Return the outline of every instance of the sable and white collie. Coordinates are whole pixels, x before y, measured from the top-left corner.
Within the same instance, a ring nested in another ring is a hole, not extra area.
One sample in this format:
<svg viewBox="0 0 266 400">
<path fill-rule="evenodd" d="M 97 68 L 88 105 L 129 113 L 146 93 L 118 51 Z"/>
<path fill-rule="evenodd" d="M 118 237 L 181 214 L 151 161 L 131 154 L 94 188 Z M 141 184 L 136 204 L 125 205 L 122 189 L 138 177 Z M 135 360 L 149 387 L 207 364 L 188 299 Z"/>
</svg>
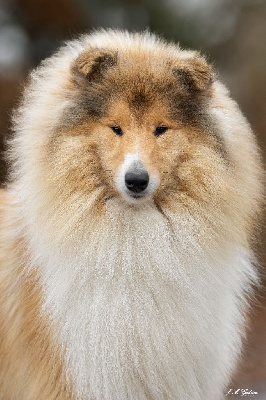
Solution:
<svg viewBox="0 0 266 400">
<path fill-rule="evenodd" d="M 258 281 L 251 244 L 262 201 L 262 173 L 260 157 L 251 129 L 238 108 L 203 57 L 195 51 L 185 51 L 148 33 L 139 34 L 109 30 L 97 32 L 70 42 L 33 72 L 20 107 L 14 116 L 14 135 L 9 147 L 8 155 L 11 166 L 10 184 L 1 193 L 0 308 L 0 400 L 215 400 L 222 398 L 240 353 L 248 301 L 252 288 Z"/>
</svg>

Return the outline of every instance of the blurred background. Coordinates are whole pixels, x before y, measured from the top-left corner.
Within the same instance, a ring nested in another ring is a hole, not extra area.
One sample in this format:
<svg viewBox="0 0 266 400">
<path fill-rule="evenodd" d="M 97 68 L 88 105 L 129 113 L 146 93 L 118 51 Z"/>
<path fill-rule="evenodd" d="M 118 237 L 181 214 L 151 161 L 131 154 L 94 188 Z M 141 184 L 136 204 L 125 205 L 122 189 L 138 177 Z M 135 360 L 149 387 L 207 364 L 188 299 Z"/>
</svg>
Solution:
<svg viewBox="0 0 266 400">
<path fill-rule="evenodd" d="M 17 105 L 29 71 L 45 58 L 49 56 L 66 40 L 76 37 L 79 33 L 100 27 L 106 27 L 126 29 L 133 31 L 148 29 L 166 38 L 180 43 L 182 47 L 201 50 L 214 65 L 221 81 L 225 83 L 247 117 L 256 133 L 265 160 L 266 154 L 266 0 L 86 0 L 0 0 L 0 149 L 1 153 L 0 170 L 0 183 L 5 184 L 7 167 L 3 157 L 4 142 L 11 130 L 10 116 L 12 108 Z M 257 400 L 266 400 L 266 283 L 258 296 L 259 302 L 251 311 L 251 325 L 242 358 L 233 381 L 228 389 L 248 389 L 259 393 L 253 397 Z M 266 236 L 264 222 L 261 245 L 258 252 L 263 272 L 266 264 L 265 240 Z M 239 394 L 230 394 L 225 398 L 240 398 Z"/>
</svg>

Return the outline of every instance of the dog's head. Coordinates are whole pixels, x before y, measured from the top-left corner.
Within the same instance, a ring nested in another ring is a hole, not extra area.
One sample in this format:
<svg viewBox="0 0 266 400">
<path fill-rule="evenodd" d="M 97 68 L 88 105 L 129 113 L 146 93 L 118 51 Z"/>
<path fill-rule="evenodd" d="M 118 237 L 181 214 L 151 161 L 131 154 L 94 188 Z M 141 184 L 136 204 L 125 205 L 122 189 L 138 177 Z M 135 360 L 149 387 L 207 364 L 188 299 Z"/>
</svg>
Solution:
<svg viewBox="0 0 266 400">
<path fill-rule="evenodd" d="M 48 197 L 55 210 L 59 210 L 67 204 L 78 210 L 86 210 L 86 204 L 94 204 L 94 209 L 103 210 L 108 199 L 121 199 L 120 204 L 137 205 L 152 201 L 160 209 L 167 209 L 176 214 L 181 208 L 195 214 L 203 204 L 205 210 L 219 210 L 221 216 L 226 209 L 237 214 L 240 207 L 242 216 L 255 210 L 259 185 L 254 176 L 258 176 L 258 159 L 250 130 L 234 102 L 230 100 L 225 89 L 216 79 L 211 67 L 198 52 L 180 50 L 177 46 L 165 43 L 148 34 L 129 34 L 111 31 L 92 35 L 71 44 L 49 60 L 34 74 L 18 119 L 18 129 L 24 132 L 18 142 L 19 161 L 25 166 L 23 186 L 31 185 L 35 191 Z M 244 196 L 247 185 L 250 196 Z"/>
<path fill-rule="evenodd" d="M 212 122 L 209 112 L 212 96 L 213 74 L 211 68 L 199 54 L 192 52 L 188 54 L 179 50 L 179 54 L 172 54 L 169 48 L 147 49 L 143 46 L 133 46 L 119 49 L 90 48 L 82 52 L 70 65 L 72 91 L 68 106 L 64 110 L 56 128 L 58 134 L 54 138 L 54 155 L 59 163 L 62 159 L 63 168 L 67 168 L 65 185 L 70 185 L 69 176 L 76 187 L 86 192 L 98 187 L 104 187 L 105 198 L 121 196 L 126 202 L 136 204 L 153 199 L 159 203 L 174 197 L 176 201 L 186 201 L 187 197 L 202 200 L 221 189 L 221 181 L 227 178 L 227 162 L 226 145 Z M 66 155 L 69 159 L 69 164 L 65 159 Z M 219 189 L 215 186 L 218 180 Z"/>
</svg>

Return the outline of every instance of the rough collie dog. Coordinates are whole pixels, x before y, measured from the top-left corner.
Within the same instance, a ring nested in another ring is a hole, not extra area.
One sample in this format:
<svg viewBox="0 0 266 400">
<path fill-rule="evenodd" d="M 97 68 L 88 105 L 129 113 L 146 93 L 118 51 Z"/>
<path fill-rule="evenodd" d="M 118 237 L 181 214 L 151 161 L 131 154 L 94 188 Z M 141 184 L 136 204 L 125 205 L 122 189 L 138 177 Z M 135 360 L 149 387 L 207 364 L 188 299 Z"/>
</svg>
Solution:
<svg viewBox="0 0 266 400">
<path fill-rule="evenodd" d="M 262 197 L 260 156 L 250 127 L 223 85 L 217 81 L 212 69 L 201 55 L 164 42 L 149 33 L 139 34 L 111 31 L 100 31 L 71 42 L 33 72 L 20 107 L 14 116 L 15 132 L 9 148 L 11 167 L 10 183 L 1 195 L 0 364 L 0 396 L 2 400 L 221 400 L 239 355 L 248 301 L 257 277 L 251 246 Z"/>
</svg>

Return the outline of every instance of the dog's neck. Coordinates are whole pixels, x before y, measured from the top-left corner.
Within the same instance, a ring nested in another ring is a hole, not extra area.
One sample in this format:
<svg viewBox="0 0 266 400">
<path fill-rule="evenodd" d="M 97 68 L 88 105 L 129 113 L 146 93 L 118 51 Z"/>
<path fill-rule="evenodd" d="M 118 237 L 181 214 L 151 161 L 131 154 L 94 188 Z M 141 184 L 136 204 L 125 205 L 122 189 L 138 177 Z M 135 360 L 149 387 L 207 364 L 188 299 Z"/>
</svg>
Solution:
<svg viewBox="0 0 266 400">
<path fill-rule="evenodd" d="M 65 359 L 67 377 L 74 383 L 77 398 L 116 398 L 116 393 L 121 393 L 121 399 L 132 398 L 154 398 L 172 398 L 177 386 L 181 398 L 192 397 L 198 387 L 202 393 L 202 381 L 206 386 L 206 393 L 212 391 L 215 399 L 217 389 L 210 378 L 214 371 L 224 379 L 234 365 L 235 348 L 239 347 L 239 338 L 221 334 L 224 324 L 231 324 L 233 328 L 242 324 L 242 318 L 235 291 L 241 296 L 250 282 L 250 277 L 254 272 L 243 251 L 229 244 L 223 253 L 214 242 L 212 250 L 203 247 L 209 242 L 202 239 L 209 229 L 203 229 L 189 214 L 176 217 L 167 212 L 162 213 L 151 203 L 138 208 L 123 205 L 115 201 L 109 203 L 106 213 L 95 219 L 84 219 L 60 247 L 47 244 L 38 247 L 35 240 L 35 256 L 40 266 L 39 273 L 45 296 L 43 312 L 48 314 L 52 324 L 58 327 L 58 336 Z M 232 349 L 232 354 L 221 355 L 223 347 Z M 152 371 L 148 379 L 147 370 Z M 219 313 L 220 322 L 216 322 Z"/>
</svg>

